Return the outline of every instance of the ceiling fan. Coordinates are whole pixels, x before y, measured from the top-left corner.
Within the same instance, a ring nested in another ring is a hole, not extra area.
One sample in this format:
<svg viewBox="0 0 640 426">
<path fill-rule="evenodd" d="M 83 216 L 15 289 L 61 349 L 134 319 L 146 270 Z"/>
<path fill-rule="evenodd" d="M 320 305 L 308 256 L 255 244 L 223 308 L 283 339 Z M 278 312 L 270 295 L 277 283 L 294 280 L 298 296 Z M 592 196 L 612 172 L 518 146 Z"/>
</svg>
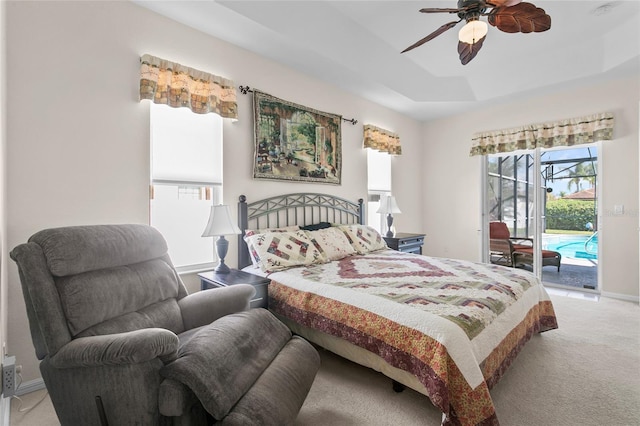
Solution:
<svg viewBox="0 0 640 426">
<path fill-rule="evenodd" d="M 488 24 L 478 19 L 482 16 L 487 16 L 488 23 L 507 33 L 515 33 L 519 32 L 526 33 L 547 31 L 551 26 L 551 17 L 542 9 L 532 4 L 518 0 L 458 0 L 458 8 L 425 8 L 418 10 L 422 13 L 444 13 L 457 14 L 460 19 L 443 25 L 435 31 L 400 52 L 404 53 L 422 45 L 455 26 L 462 21 L 467 21 L 459 33 L 458 53 L 462 64 L 465 65 L 473 59 L 481 48 L 488 32 Z"/>
</svg>

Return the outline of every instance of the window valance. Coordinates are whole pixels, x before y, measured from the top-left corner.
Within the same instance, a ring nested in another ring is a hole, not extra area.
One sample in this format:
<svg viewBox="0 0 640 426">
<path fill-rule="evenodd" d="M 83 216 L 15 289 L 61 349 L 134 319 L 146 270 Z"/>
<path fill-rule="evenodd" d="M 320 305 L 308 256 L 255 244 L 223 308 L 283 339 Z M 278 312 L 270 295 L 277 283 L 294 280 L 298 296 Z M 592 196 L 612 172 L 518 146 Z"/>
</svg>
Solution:
<svg viewBox="0 0 640 426">
<path fill-rule="evenodd" d="M 402 151 L 399 137 L 396 133 L 368 124 L 364 124 L 364 142 L 363 144 L 365 148 L 370 148 L 393 155 L 401 155 Z"/>
<path fill-rule="evenodd" d="M 472 138 L 471 156 L 511 152 L 513 151 L 540 148 L 547 148 L 578 145 L 613 139 L 614 118 L 612 113 L 602 113 L 593 115 L 562 120 L 556 122 L 542 123 L 501 130 L 477 133 Z"/>
<path fill-rule="evenodd" d="M 145 54 L 140 59 L 140 100 L 147 99 L 159 104 L 164 104 L 174 107 L 187 107 L 193 112 L 198 114 L 215 113 L 223 117 L 237 119 L 237 105 L 235 87 L 234 83 L 230 80 L 201 71 L 176 63 Z"/>
</svg>

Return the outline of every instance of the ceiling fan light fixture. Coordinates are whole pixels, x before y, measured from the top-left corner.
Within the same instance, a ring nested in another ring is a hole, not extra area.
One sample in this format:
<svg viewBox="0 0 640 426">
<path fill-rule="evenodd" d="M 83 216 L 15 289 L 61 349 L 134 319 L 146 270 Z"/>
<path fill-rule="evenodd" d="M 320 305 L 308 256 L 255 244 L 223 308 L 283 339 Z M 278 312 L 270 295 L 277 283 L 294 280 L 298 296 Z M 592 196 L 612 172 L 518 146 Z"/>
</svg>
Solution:
<svg viewBox="0 0 640 426">
<path fill-rule="evenodd" d="M 481 48 L 488 32 L 488 24 L 506 33 L 520 33 L 543 32 L 551 29 L 551 17 L 541 8 L 522 0 L 459 0 L 457 9 L 449 8 L 423 8 L 418 11 L 424 13 L 442 13 L 457 14 L 460 19 L 445 24 L 401 52 L 404 53 L 422 45 L 462 22 L 466 22 L 459 32 L 458 52 L 461 63 L 465 65 L 475 57 Z M 479 20 L 483 16 L 487 17 L 488 23 Z M 611 5 L 618 2 L 612 1 Z M 604 7 L 601 12 L 608 8 Z"/>
<path fill-rule="evenodd" d="M 478 20 L 470 20 L 460 29 L 459 34 L 459 41 L 469 44 L 473 44 L 482 38 L 487 34 L 488 30 L 488 25 L 486 22 Z"/>
</svg>

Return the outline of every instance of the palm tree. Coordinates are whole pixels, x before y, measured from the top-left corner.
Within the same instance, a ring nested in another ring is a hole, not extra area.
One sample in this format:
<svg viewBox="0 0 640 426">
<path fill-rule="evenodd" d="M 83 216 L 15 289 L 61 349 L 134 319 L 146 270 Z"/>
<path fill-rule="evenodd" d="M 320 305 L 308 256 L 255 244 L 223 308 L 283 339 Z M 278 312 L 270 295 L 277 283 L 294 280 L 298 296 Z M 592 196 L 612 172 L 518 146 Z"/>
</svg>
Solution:
<svg viewBox="0 0 640 426">
<path fill-rule="evenodd" d="M 595 186 L 596 179 L 596 175 L 595 166 L 593 162 L 586 164 L 584 168 L 585 174 L 584 180 L 585 180 L 590 184 L 590 188 Z"/>
<path fill-rule="evenodd" d="M 595 183 L 596 177 L 594 166 L 594 164 L 592 163 L 585 164 L 584 162 L 579 162 L 581 163 L 576 164 L 574 169 L 568 172 L 568 177 L 571 177 L 567 184 L 569 192 L 574 184 L 577 192 L 582 189 L 582 180 L 587 181 L 590 185 L 590 187 L 593 187 Z"/>
</svg>

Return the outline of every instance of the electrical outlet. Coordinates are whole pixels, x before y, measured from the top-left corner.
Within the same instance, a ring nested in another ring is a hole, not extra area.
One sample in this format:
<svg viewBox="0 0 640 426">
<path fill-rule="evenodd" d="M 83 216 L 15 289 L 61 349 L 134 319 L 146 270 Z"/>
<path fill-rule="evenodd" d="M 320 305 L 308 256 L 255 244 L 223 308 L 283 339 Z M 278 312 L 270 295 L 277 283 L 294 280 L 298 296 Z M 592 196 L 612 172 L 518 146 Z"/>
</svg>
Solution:
<svg viewBox="0 0 640 426">
<path fill-rule="evenodd" d="M 2 366 L 2 392 L 4 397 L 10 397 L 14 395 L 16 390 L 16 373 L 15 356 L 10 356 L 4 358 Z"/>
</svg>

